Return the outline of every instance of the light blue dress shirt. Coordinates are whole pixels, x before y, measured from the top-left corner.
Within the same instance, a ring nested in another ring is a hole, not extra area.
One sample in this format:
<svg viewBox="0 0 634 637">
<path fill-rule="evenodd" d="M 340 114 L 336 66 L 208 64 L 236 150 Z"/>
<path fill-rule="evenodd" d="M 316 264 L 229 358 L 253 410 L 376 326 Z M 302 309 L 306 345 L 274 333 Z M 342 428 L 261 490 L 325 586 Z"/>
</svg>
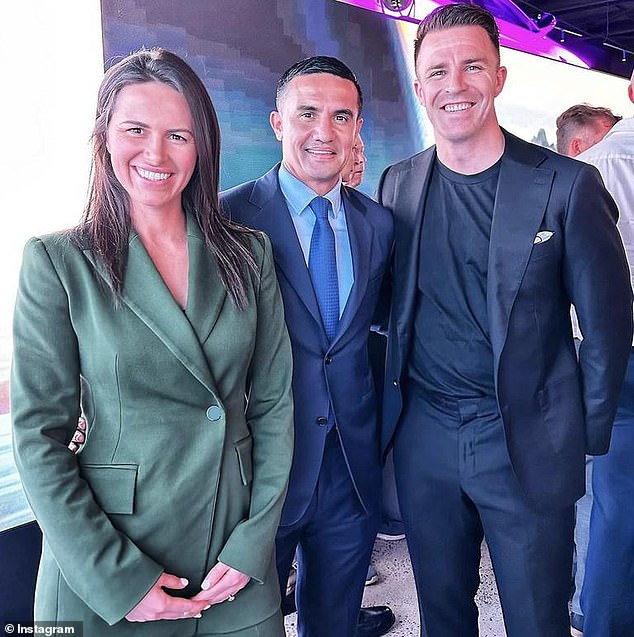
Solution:
<svg viewBox="0 0 634 637">
<path fill-rule="evenodd" d="M 337 265 L 339 300 L 339 317 L 341 318 L 354 281 L 354 275 L 352 257 L 344 206 L 341 194 L 341 182 L 340 179 L 333 189 L 323 196 L 330 201 L 329 222 L 335 236 L 335 246 Z M 315 220 L 315 216 L 309 205 L 313 198 L 319 195 L 295 177 L 281 164 L 279 171 L 279 181 L 281 190 L 286 200 L 299 242 L 301 246 L 307 268 L 310 249 L 310 244 Z"/>
</svg>

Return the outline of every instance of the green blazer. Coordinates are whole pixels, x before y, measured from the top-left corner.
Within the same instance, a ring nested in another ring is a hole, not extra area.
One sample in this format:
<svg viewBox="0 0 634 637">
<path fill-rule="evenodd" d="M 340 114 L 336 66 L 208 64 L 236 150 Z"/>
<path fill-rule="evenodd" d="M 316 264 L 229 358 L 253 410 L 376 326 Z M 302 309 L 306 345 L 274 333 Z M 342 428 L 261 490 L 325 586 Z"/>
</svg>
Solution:
<svg viewBox="0 0 634 637">
<path fill-rule="evenodd" d="M 25 491 L 45 537 L 34 607 L 38 621 L 83 620 L 85 635 L 149 635 L 153 637 L 239 630 L 265 620 L 279 609 L 279 586 L 273 558 L 274 539 L 287 486 L 293 447 L 290 346 L 268 238 L 259 232 L 251 240 L 260 275 L 250 274 L 248 309 L 236 311 L 222 284 L 214 260 L 195 221 L 188 217 L 189 293 L 185 312 L 175 302 L 136 234 L 131 235 L 121 304 L 115 307 L 103 270 L 90 251 L 78 248 L 64 232 L 30 240 L 25 247 L 14 318 L 14 352 L 11 387 L 15 458 Z M 212 606 L 201 619 L 132 623 L 123 619 L 165 571 L 190 579 L 186 595 L 196 594 L 205 575 L 218 559 L 253 578 L 232 602 Z M 76 456 L 67 448 L 82 410 L 88 422 L 87 442 Z"/>
</svg>

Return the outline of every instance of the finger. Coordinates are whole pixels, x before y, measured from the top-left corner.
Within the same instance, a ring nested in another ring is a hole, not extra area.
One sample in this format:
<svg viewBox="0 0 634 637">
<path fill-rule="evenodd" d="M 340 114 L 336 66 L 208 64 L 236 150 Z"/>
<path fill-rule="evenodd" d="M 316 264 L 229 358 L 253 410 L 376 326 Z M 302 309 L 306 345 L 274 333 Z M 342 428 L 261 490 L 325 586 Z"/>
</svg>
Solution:
<svg viewBox="0 0 634 637">
<path fill-rule="evenodd" d="M 238 593 L 250 582 L 250 577 L 230 567 L 226 574 L 220 581 L 206 589 L 204 589 L 199 593 L 191 598 L 193 600 L 207 600 L 211 603 L 215 604 L 233 600 Z"/>
<path fill-rule="evenodd" d="M 192 600 L 185 598 L 174 597 L 163 591 L 159 598 L 155 598 L 151 601 L 143 605 L 138 606 L 126 616 L 126 620 L 134 622 L 165 620 L 174 620 L 195 617 L 201 614 L 202 611 L 209 606 L 209 603 L 203 600 Z"/>
<path fill-rule="evenodd" d="M 204 579 L 201 585 L 201 590 L 207 590 L 216 585 L 226 574 L 230 567 L 220 562 L 218 562 L 209 572 Z"/>
<path fill-rule="evenodd" d="M 235 600 L 235 592 L 232 593 L 231 588 L 219 584 L 206 590 L 201 591 L 191 598 L 192 601 L 197 602 L 204 603 L 208 605 L 214 605 Z"/>
<path fill-rule="evenodd" d="M 77 428 L 83 431 L 87 430 L 86 429 L 86 422 L 85 418 L 81 417 L 80 417 L 78 421 Z"/>
<path fill-rule="evenodd" d="M 159 578 L 157 582 L 159 586 L 166 588 L 174 589 L 178 590 L 183 589 L 188 586 L 189 582 L 186 578 L 179 577 L 175 575 L 164 572 Z M 177 599 L 183 599 L 182 597 Z"/>
</svg>

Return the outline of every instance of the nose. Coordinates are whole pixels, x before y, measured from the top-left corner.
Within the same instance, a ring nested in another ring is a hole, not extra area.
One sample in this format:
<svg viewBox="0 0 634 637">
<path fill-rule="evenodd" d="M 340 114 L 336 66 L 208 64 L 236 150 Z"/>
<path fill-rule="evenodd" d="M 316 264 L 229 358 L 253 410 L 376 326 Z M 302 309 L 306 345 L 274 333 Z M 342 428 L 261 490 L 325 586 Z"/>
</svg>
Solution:
<svg viewBox="0 0 634 637">
<path fill-rule="evenodd" d="M 161 135 L 155 134 L 157 135 L 149 135 L 146 140 L 144 151 L 144 154 L 147 160 L 157 164 L 164 158 L 165 152 L 165 140 Z"/>
<path fill-rule="evenodd" d="M 333 131 L 333 122 L 328 118 L 319 118 L 316 122 L 313 134 L 316 140 L 323 142 L 331 142 L 334 136 Z"/>
<path fill-rule="evenodd" d="M 464 89 L 465 85 L 464 78 L 460 71 L 456 71 L 448 74 L 445 87 L 445 91 L 449 93 L 457 93 Z"/>
</svg>

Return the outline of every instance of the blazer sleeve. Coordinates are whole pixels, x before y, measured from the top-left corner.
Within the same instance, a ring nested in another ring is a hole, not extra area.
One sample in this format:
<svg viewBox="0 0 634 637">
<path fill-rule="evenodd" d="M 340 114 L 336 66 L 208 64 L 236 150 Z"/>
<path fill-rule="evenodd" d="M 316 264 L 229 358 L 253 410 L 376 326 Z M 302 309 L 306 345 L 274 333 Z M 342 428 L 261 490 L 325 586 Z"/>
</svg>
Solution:
<svg viewBox="0 0 634 637">
<path fill-rule="evenodd" d="M 73 325 L 69 299 L 58 269 L 65 259 L 63 248 L 55 247 L 56 258 L 54 263 L 42 240 L 32 238 L 25 247 L 17 294 L 14 317 L 14 353 L 12 365 L 11 390 L 14 456 L 27 497 L 47 543 L 68 585 L 96 613 L 111 625 L 121 620 L 144 596 L 159 577 L 163 569 L 113 526 L 109 518 L 99 506 L 86 482 L 81 479 L 76 457 L 67 447 L 76 428 L 80 405 L 80 348 Z"/>
<path fill-rule="evenodd" d="M 218 558 L 222 562 L 260 581 L 264 580 L 272 558 L 276 534 L 286 493 L 292 460 L 294 437 L 292 390 L 292 358 L 290 342 L 284 318 L 283 304 L 275 272 L 270 241 L 266 235 L 259 233 L 264 245 L 256 300 L 257 308 L 257 328 L 255 348 L 250 366 L 246 416 L 253 440 L 253 476 L 249 517 L 237 525 L 227 540 Z"/>
<path fill-rule="evenodd" d="M 588 454 L 602 454 L 608 451 L 612 424 L 616 412 L 620 390 L 632 344 L 632 294 L 629 270 L 621 239 L 616 226 L 618 211 L 613 199 L 603 185 L 598 171 L 593 166 L 583 165 L 572 188 L 565 221 L 565 251 L 564 278 L 569 295 L 575 307 L 583 336 L 579 352 L 585 420 L 586 450 Z"/>
</svg>

